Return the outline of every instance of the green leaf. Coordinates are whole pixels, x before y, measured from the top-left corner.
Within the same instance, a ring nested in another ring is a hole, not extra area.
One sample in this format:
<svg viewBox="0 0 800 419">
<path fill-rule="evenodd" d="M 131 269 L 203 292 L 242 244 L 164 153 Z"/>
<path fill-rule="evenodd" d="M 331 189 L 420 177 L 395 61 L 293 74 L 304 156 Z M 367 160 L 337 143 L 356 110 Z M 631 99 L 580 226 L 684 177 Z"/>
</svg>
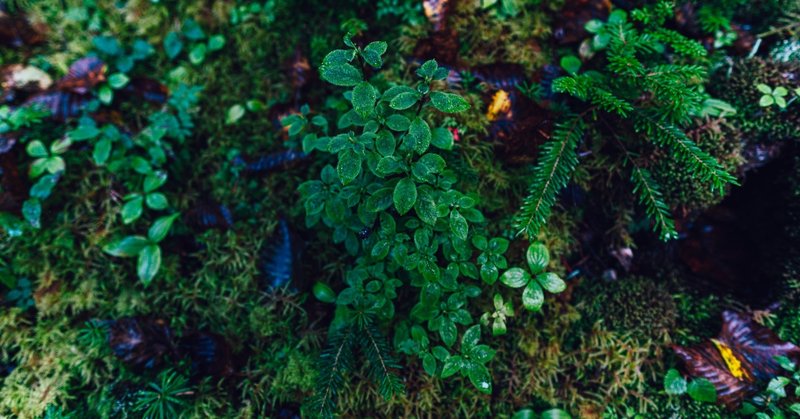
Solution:
<svg viewBox="0 0 800 419">
<path fill-rule="evenodd" d="M 106 85 L 102 85 L 98 91 L 98 98 L 100 102 L 107 105 L 111 103 L 113 100 L 114 93 L 110 86 Z"/>
<path fill-rule="evenodd" d="M 442 339 L 446 346 L 450 347 L 455 343 L 457 336 L 457 329 L 455 323 L 448 318 L 443 318 L 441 324 L 439 331 Z"/>
<path fill-rule="evenodd" d="M 772 92 L 773 96 L 779 97 L 783 97 L 788 95 L 788 91 L 785 87 L 781 86 L 777 86 Z"/>
<path fill-rule="evenodd" d="M 463 358 L 459 355 L 455 355 L 447 358 L 444 362 L 441 378 L 446 378 L 451 376 L 461 370 L 462 366 Z"/>
<path fill-rule="evenodd" d="M 152 243 L 157 243 L 161 241 L 165 238 L 169 231 L 175 219 L 179 216 L 179 213 L 171 214 L 171 215 L 161 217 L 156 220 L 153 224 L 148 231 L 148 238 Z"/>
<path fill-rule="evenodd" d="M 468 224 L 466 220 L 459 211 L 455 209 L 451 211 L 450 216 L 449 225 L 450 223 L 450 229 L 456 237 L 462 240 L 467 240 L 468 232 Z"/>
<path fill-rule="evenodd" d="M 104 245 L 101 249 L 106 253 L 118 257 L 130 257 L 137 256 L 143 248 L 149 244 L 149 242 L 145 237 L 139 236 L 129 236 L 119 239 L 113 240 Z"/>
<path fill-rule="evenodd" d="M 237 104 L 232 106 L 228 109 L 225 124 L 230 125 L 234 124 L 245 115 L 245 109 L 241 104 Z"/>
<path fill-rule="evenodd" d="M 715 387 L 708 379 L 702 378 L 696 378 L 688 384 L 687 392 L 691 398 L 697 401 L 709 403 L 714 403 L 717 399 L 717 395 Z"/>
<path fill-rule="evenodd" d="M 345 63 L 343 64 L 324 64 L 320 71 L 321 78 L 326 81 L 337 86 L 349 87 L 354 86 L 363 80 L 360 70 L 349 64 Z"/>
<path fill-rule="evenodd" d="M 366 207 L 367 211 L 374 213 L 380 212 L 386 210 L 392 205 L 393 201 L 392 195 L 393 191 L 391 188 L 382 188 L 373 193 L 366 201 Z"/>
<path fill-rule="evenodd" d="M 209 38 L 207 47 L 208 51 L 213 52 L 219 50 L 223 48 L 226 42 L 224 35 L 214 35 Z"/>
<path fill-rule="evenodd" d="M 111 152 L 112 146 L 112 141 L 106 138 L 104 138 L 95 143 L 93 150 L 93 159 L 96 165 L 101 166 L 105 164 L 109 157 Z"/>
<path fill-rule="evenodd" d="M 339 160 L 337 164 L 337 173 L 343 185 L 346 185 L 353 181 L 361 172 L 362 161 L 360 156 L 351 149 L 347 149 L 339 154 Z"/>
<path fill-rule="evenodd" d="M 480 331 L 480 325 L 474 325 L 466 330 L 462 338 L 461 343 L 461 352 L 467 354 L 469 353 L 471 349 L 475 347 L 479 342 L 481 334 Z"/>
<path fill-rule="evenodd" d="M 410 119 L 403 115 L 399 114 L 394 114 L 389 116 L 386 120 L 386 125 L 391 129 L 395 131 L 403 132 L 408 130 L 410 125 Z"/>
<path fill-rule="evenodd" d="M 557 274 L 550 272 L 538 274 L 535 278 L 543 288 L 549 292 L 556 294 L 563 292 L 566 288 L 566 284 Z"/>
<path fill-rule="evenodd" d="M 46 169 L 50 174 L 54 174 L 65 170 L 65 163 L 62 157 L 50 157 L 45 160 L 45 165 Z"/>
<path fill-rule="evenodd" d="M 427 224 L 434 225 L 438 217 L 436 207 L 436 203 L 434 199 L 433 194 L 428 187 L 421 187 L 418 191 L 418 198 L 415 204 L 415 210 L 420 219 Z"/>
<path fill-rule="evenodd" d="M 392 98 L 389 105 L 392 109 L 399 110 L 404 110 L 410 108 L 422 97 L 418 92 L 411 92 L 404 92 L 400 93 Z"/>
<path fill-rule="evenodd" d="M 541 286 L 535 281 L 530 281 L 527 285 L 523 292 L 522 299 L 523 305 L 527 310 L 532 311 L 536 311 L 540 310 L 544 302 L 544 294 Z"/>
<path fill-rule="evenodd" d="M 429 125 L 421 117 L 417 117 L 411 122 L 407 136 L 413 140 L 413 147 L 416 152 L 420 154 L 424 153 L 429 148 L 432 136 Z"/>
<path fill-rule="evenodd" d="M 452 133 L 448 129 L 440 127 L 432 129 L 432 137 L 431 144 L 436 147 L 440 149 L 447 150 L 452 150 L 454 143 L 454 138 Z"/>
<path fill-rule="evenodd" d="M 393 193 L 393 200 L 395 207 L 400 215 L 404 215 L 413 207 L 417 200 L 418 195 L 416 186 L 414 182 L 411 178 L 406 177 L 400 180 L 396 186 Z"/>
<path fill-rule="evenodd" d="M 427 78 L 431 78 L 434 74 L 438 68 L 438 65 L 435 59 L 431 59 L 422 64 L 418 69 L 416 73 L 421 77 Z"/>
<path fill-rule="evenodd" d="M 775 377 L 770 380 L 767 387 L 767 391 L 772 394 L 777 398 L 786 398 L 786 392 L 785 387 L 791 382 L 788 377 L 780 377 Z"/>
<path fill-rule="evenodd" d="M 146 176 L 144 180 L 143 187 L 145 193 L 149 193 L 154 191 L 160 187 L 166 182 L 167 178 L 167 172 L 160 170 L 151 173 Z"/>
<path fill-rule="evenodd" d="M 32 198 L 24 201 L 21 211 L 23 216 L 25 220 L 29 222 L 32 227 L 37 229 L 40 228 L 41 208 L 41 201 L 36 198 Z"/>
<path fill-rule="evenodd" d="M 379 95 L 378 91 L 373 86 L 367 82 L 361 82 L 356 85 L 352 93 L 352 103 L 355 111 L 363 117 L 367 117 L 372 112 Z"/>
<path fill-rule="evenodd" d="M 189 55 L 189 59 L 192 64 L 197 65 L 201 64 L 205 60 L 207 48 L 205 44 L 201 43 L 197 43 L 199 44 L 194 45 L 190 51 Z"/>
<path fill-rule="evenodd" d="M 761 83 L 760 83 L 756 85 L 757 90 L 765 94 L 770 95 L 772 94 L 772 90 L 768 85 Z"/>
<path fill-rule="evenodd" d="M 62 138 L 51 143 L 50 147 L 50 151 L 52 154 L 59 155 L 64 154 L 68 150 L 72 143 L 72 141 L 68 138 Z"/>
<path fill-rule="evenodd" d="M 163 45 L 166 53 L 169 59 L 174 59 L 180 52 L 182 50 L 183 44 L 178 33 L 174 32 L 169 32 L 164 40 L 164 44 Z"/>
<path fill-rule="evenodd" d="M 435 376 L 437 364 L 436 366 L 436 360 L 434 356 L 429 353 L 424 353 L 422 356 L 423 365 L 423 369 L 431 376 Z"/>
<path fill-rule="evenodd" d="M 345 49 L 338 49 L 330 52 L 324 57 L 322 65 L 339 65 L 348 63 L 354 59 L 355 55 L 355 50 L 351 49 L 343 50 Z"/>
<path fill-rule="evenodd" d="M 529 246 L 526 255 L 526 259 L 530 269 L 535 274 L 540 273 L 546 269 L 550 260 L 549 252 L 546 246 L 541 243 L 534 243 Z"/>
<path fill-rule="evenodd" d="M 440 92 L 432 92 L 430 95 L 432 105 L 439 110 L 446 113 L 459 113 L 468 110 L 470 107 L 469 103 L 463 98 L 456 94 Z"/>
<path fill-rule="evenodd" d="M 497 281 L 499 274 L 498 268 L 493 264 L 488 263 L 481 265 L 480 274 L 482 280 L 486 283 L 490 285 Z"/>
<path fill-rule="evenodd" d="M 572 55 L 561 57 L 560 63 L 561 67 L 568 73 L 572 74 L 576 74 L 579 70 L 582 64 L 581 60 L 577 57 Z"/>
<path fill-rule="evenodd" d="M 142 249 L 138 256 L 137 273 L 140 280 L 146 285 L 152 280 L 160 269 L 161 261 L 161 250 L 159 246 L 155 244 L 149 244 Z"/>
<path fill-rule="evenodd" d="M 775 103 L 773 96 L 769 95 L 765 95 L 760 98 L 759 105 L 762 107 L 766 107 L 770 106 L 774 103 Z"/>
<path fill-rule="evenodd" d="M 81 125 L 72 130 L 67 133 L 67 137 L 73 141 L 81 141 L 91 139 L 97 137 L 101 132 L 96 126 L 92 125 Z"/>
<path fill-rule="evenodd" d="M 466 367 L 468 376 L 473 385 L 481 392 L 487 394 L 492 394 L 492 388 L 491 375 L 486 367 L 476 362 L 469 362 Z"/>
<path fill-rule="evenodd" d="M 568 412 L 560 409 L 551 409 L 546 411 L 542 412 L 540 419 L 572 419 Z"/>
<path fill-rule="evenodd" d="M 30 156 L 35 157 L 47 157 L 49 154 L 45 146 L 41 141 L 37 140 L 32 140 L 34 141 L 29 142 L 26 147 L 26 151 Z"/>
<path fill-rule="evenodd" d="M 143 198 L 140 196 L 138 196 L 125 203 L 122 208 L 121 213 L 122 218 L 124 224 L 130 224 L 141 216 L 143 208 Z"/>
<path fill-rule="evenodd" d="M 319 301 L 327 303 L 335 303 L 336 299 L 336 294 L 328 284 L 318 281 L 314 285 L 312 289 L 313 294 Z"/>
<path fill-rule="evenodd" d="M 787 103 L 784 97 L 780 96 L 775 96 L 774 99 L 776 104 L 781 108 L 786 108 L 787 104 Z"/>
<path fill-rule="evenodd" d="M 519 288 L 524 286 L 531 282 L 531 277 L 529 273 L 523 269 L 514 267 L 506 271 L 500 278 L 501 283 L 512 288 Z"/>
<path fill-rule="evenodd" d="M 664 389 L 667 394 L 672 395 L 681 395 L 687 392 L 687 383 L 686 381 L 677 370 L 673 368 L 668 371 L 664 378 Z"/>
<path fill-rule="evenodd" d="M 108 81 L 109 85 L 114 89 L 121 89 L 129 83 L 130 79 L 126 74 L 122 73 L 116 73 L 109 76 Z"/>
<path fill-rule="evenodd" d="M 156 210 L 162 210 L 168 208 L 168 201 L 165 195 L 159 192 L 155 192 L 146 195 L 145 200 L 147 207 Z"/>
</svg>

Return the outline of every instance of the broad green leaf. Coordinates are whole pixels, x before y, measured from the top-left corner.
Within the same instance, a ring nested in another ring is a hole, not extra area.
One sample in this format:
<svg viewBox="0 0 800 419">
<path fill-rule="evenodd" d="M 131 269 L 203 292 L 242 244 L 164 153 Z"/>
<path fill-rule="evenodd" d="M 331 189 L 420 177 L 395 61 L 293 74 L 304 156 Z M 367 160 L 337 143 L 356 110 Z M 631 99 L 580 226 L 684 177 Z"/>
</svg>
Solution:
<svg viewBox="0 0 800 419">
<path fill-rule="evenodd" d="M 468 234 L 468 224 L 466 220 L 459 211 L 455 209 L 451 211 L 449 221 L 450 229 L 456 237 L 462 240 L 467 240 Z"/>
<path fill-rule="evenodd" d="M 451 376 L 461 370 L 463 358 L 459 355 L 455 355 L 447 358 L 444 362 L 441 378 L 446 378 Z"/>
<path fill-rule="evenodd" d="M 74 141 L 81 141 L 91 139 L 97 137 L 101 132 L 96 126 L 92 125 L 81 125 L 73 130 L 67 132 L 67 137 Z"/>
<path fill-rule="evenodd" d="M 108 138 L 104 138 L 95 143 L 93 150 L 92 156 L 94 161 L 96 165 L 101 166 L 105 164 L 109 157 L 111 152 L 112 147 L 112 143 Z"/>
<path fill-rule="evenodd" d="M 475 362 L 469 362 L 466 367 L 468 376 L 473 385 L 481 392 L 487 394 L 492 394 L 492 387 L 491 376 L 487 368 L 484 366 Z"/>
<path fill-rule="evenodd" d="M 428 353 L 424 353 L 422 356 L 423 365 L 423 369 L 431 376 L 435 376 L 436 370 L 436 360 L 432 354 Z"/>
<path fill-rule="evenodd" d="M 29 142 L 26 147 L 26 151 L 30 156 L 35 157 L 47 157 L 49 154 L 45 146 L 41 141 L 37 140 L 32 140 L 34 141 Z"/>
<path fill-rule="evenodd" d="M 146 285 L 152 280 L 160 269 L 161 261 L 161 250 L 159 246 L 155 244 L 149 244 L 143 248 L 139 254 L 137 264 L 137 273 L 140 280 Z"/>
<path fill-rule="evenodd" d="M 470 107 L 469 103 L 463 98 L 456 94 L 440 92 L 432 92 L 430 95 L 432 105 L 439 110 L 446 113 L 459 113 L 468 110 Z"/>
<path fill-rule="evenodd" d="M 324 66 L 329 65 L 337 65 L 349 63 L 355 56 L 355 50 L 351 49 L 343 50 L 345 49 L 338 49 L 330 52 L 324 57 L 322 65 Z"/>
<path fill-rule="evenodd" d="M 368 51 L 373 52 L 380 56 L 384 54 L 387 51 L 388 45 L 385 41 L 375 41 L 367 45 L 364 49 L 364 51 Z"/>
<path fill-rule="evenodd" d="M 392 198 L 393 190 L 390 188 L 382 188 L 373 193 L 366 201 L 366 207 L 367 211 L 375 213 L 383 211 L 387 209 L 392 205 L 393 201 L 393 196 Z"/>
<path fill-rule="evenodd" d="M 569 413 L 561 409 L 552 409 L 542 412 L 540 419 L 571 419 Z"/>
<path fill-rule="evenodd" d="M 148 231 L 148 238 L 152 243 L 157 243 L 161 241 L 165 238 L 169 231 L 175 219 L 179 216 L 179 213 L 171 214 L 171 215 L 161 217 L 156 220 L 153 224 Z"/>
<path fill-rule="evenodd" d="M 527 409 L 522 409 L 515 412 L 511 419 L 540 419 L 536 414 L 533 409 L 525 408 Z"/>
<path fill-rule="evenodd" d="M 526 259 L 532 273 L 536 274 L 544 271 L 548 266 L 550 259 L 549 252 L 546 246 L 541 243 L 532 243 L 529 247 L 526 253 Z"/>
<path fill-rule="evenodd" d="M 139 236 L 129 236 L 119 239 L 113 240 L 104 245 L 102 248 L 104 252 L 113 256 L 122 257 L 130 257 L 137 256 L 143 248 L 149 244 L 149 242 L 145 237 Z"/>
<path fill-rule="evenodd" d="M 431 190 L 427 187 L 421 187 L 418 191 L 418 198 L 415 204 L 415 210 L 420 219 L 427 224 L 434 225 L 438 217 L 437 215 L 436 204 Z"/>
<path fill-rule="evenodd" d="M 549 292 L 556 294 L 562 292 L 566 289 L 566 284 L 557 274 L 550 272 L 545 273 L 541 273 L 535 276 L 537 281 L 543 288 Z"/>
<path fill-rule="evenodd" d="M 164 48 L 168 58 L 173 59 L 179 54 L 183 47 L 183 43 L 180 38 L 179 34 L 175 32 L 171 32 L 167 34 L 164 40 Z"/>
<path fill-rule="evenodd" d="M 145 178 L 143 187 L 145 193 L 149 193 L 154 191 L 160 187 L 166 182 L 167 178 L 167 172 L 160 170 L 148 174 Z"/>
<path fill-rule="evenodd" d="M 438 64 L 434 58 L 423 63 L 417 70 L 417 74 L 421 77 L 432 77 L 438 68 Z"/>
<path fill-rule="evenodd" d="M 529 283 L 531 279 L 530 274 L 526 271 L 520 268 L 514 268 L 507 270 L 500 278 L 501 283 L 513 288 L 518 288 L 523 287 Z"/>
<path fill-rule="evenodd" d="M 362 163 L 361 157 L 351 149 L 347 149 L 339 154 L 339 160 L 337 164 L 337 173 L 343 185 L 347 185 L 360 175 Z"/>
<path fill-rule="evenodd" d="M 207 47 L 208 51 L 213 52 L 219 50 L 223 48 L 225 44 L 225 37 L 222 35 L 214 35 L 209 38 Z"/>
<path fill-rule="evenodd" d="M 40 228 L 41 208 L 41 201 L 36 198 L 32 198 L 24 201 L 21 211 L 23 216 L 29 223 L 32 227 L 37 229 Z"/>
<path fill-rule="evenodd" d="M 313 294 L 319 301 L 327 303 L 335 303 L 336 299 L 336 294 L 328 284 L 318 281 L 314 285 L 312 289 Z"/>
<path fill-rule="evenodd" d="M 761 107 L 765 107 L 770 106 L 774 103 L 775 103 L 773 96 L 769 95 L 765 95 L 760 98 L 759 104 Z"/>
<path fill-rule="evenodd" d="M 474 325 L 466 330 L 462 337 L 461 344 L 461 352 L 466 354 L 470 353 L 471 349 L 475 347 L 478 343 L 481 335 L 480 330 L 480 325 Z"/>
<path fill-rule="evenodd" d="M 367 82 L 360 82 L 354 88 L 352 94 L 352 103 L 355 111 L 360 115 L 364 117 L 368 116 L 372 111 L 379 96 L 378 92 L 372 85 Z"/>
<path fill-rule="evenodd" d="M 572 74 L 576 74 L 580 69 L 582 64 L 581 60 L 577 57 L 573 55 L 569 55 L 561 58 L 560 63 L 561 67 L 568 73 Z"/>
<path fill-rule="evenodd" d="M 139 196 L 132 199 L 124 204 L 121 210 L 121 214 L 124 224 L 130 224 L 141 216 L 143 208 L 143 198 Z"/>
<path fill-rule="evenodd" d="M 150 193 L 146 195 L 145 202 L 148 208 L 156 210 L 162 210 L 168 208 L 168 201 L 165 195 L 159 192 L 153 192 L 155 193 Z"/>
<path fill-rule="evenodd" d="M 201 64 L 205 60 L 207 48 L 204 43 L 199 43 L 194 45 L 190 51 L 189 55 L 189 59 L 192 64 L 197 65 Z"/>
<path fill-rule="evenodd" d="M 441 324 L 439 331 L 442 339 L 446 346 L 450 347 L 455 343 L 457 336 L 457 329 L 455 323 L 448 318 L 443 318 Z"/>
<path fill-rule="evenodd" d="M 452 133 L 446 128 L 439 127 L 432 130 L 432 135 L 431 144 L 436 147 L 440 149 L 447 150 L 451 150 L 454 144 L 454 138 Z"/>
<path fill-rule="evenodd" d="M 98 98 L 101 103 L 108 105 L 113 101 L 114 93 L 110 86 L 106 85 L 101 85 L 98 91 Z"/>
<path fill-rule="evenodd" d="M 226 121 L 225 120 L 226 125 L 230 125 L 234 124 L 244 116 L 245 112 L 245 108 L 239 104 L 237 104 L 230 107 L 227 112 Z"/>
<path fill-rule="evenodd" d="M 672 395 L 681 395 L 687 392 L 687 383 L 686 381 L 677 370 L 673 368 L 668 370 L 663 382 L 665 393 Z"/>
<path fill-rule="evenodd" d="M 59 172 L 63 172 L 65 169 L 65 162 L 62 157 L 59 157 L 50 157 L 45 160 L 45 165 L 46 169 L 50 174 L 54 174 Z"/>
<path fill-rule="evenodd" d="M 523 292 L 522 299 L 523 305 L 527 310 L 532 311 L 536 311 L 540 310 L 544 302 L 544 295 L 543 291 L 541 287 L 537 281 L 529 281 Z"/>
<path fill-rule="evenodd" d="M 702 402 L 711 403 L 715 402 L 717 399 L 717 394 L 714 385 L 708 380 L 704 378 L 696 378 L 688 384 L 687 392 L 694 400 Z"/>
<path fill-rule="evenodd" d="M 130 80 L 126 74 L 122 73 L 116 73 L 109 76 L 108 81 L 109 85 L 114 89 L 120 89 L 126 86 Z"/>
<path fill-rule="evenodd" d="M 403 115 L 399 114 L 394 114 L 389 116 L 386 120 L 386 125 L 391 129 L 395 131 L 403 132 L 408 130 L 410 125 L 410 119 Z"/>
<path fill-rule="evenodd" d="M 413 91 L 409 92 L 404 92 L 400 93 L 392 98 L 389 105 L 392 109 L 399 110 L 404 110 L 409 108 L 416 104 L 421 97 L 419 93 Z"/>
<path fill-rule="evenodd" d="M 497 281 L 499 274 L 498 268 L 493 264 L 488 263 L 481 265 L 480 274 L 482 280 L 486 283 L 490 285 Z"/>
<path fill-rule="evenodd" d="M 413 147 L 416 152 L 422 154 L 429 148 L 432 136 L 429 125 L 421 117 L 416 117 L 411 123 L 409 127 L 408 136 L 413 140 Z"/>
<path fill-rule="evenodd" d="M 320 72 L 322 79 L 334 85 L 346 87 L 354 86 L 363 80 L 360 70 L 350 64 L 345 63 L 343 64 L 324 64 L 321 69 Z"/>
<path fill-rule="evenodd" d="M 400 180 L 396 186 L 393 193 L 393 200 L 395 207 L 400 215 L 404 215 L 413 207 L 417 200 L 418 195 L 416 186 L 414 182 L 411 178 L 407 177 Z"/>
</svg>

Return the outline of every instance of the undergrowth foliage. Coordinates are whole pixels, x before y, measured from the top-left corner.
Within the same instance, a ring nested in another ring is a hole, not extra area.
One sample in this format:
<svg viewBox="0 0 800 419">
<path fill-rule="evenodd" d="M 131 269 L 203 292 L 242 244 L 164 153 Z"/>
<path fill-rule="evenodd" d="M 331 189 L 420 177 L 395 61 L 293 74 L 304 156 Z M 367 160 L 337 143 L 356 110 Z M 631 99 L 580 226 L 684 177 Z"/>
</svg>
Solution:
<svg viewBox="0 0 800 419">
<path fill-rule="evenodd" d="M 555 274 L 543 273 L 550 259 L 542 244 L 528 252 L 532 273 L 513 267 L 500 276 L 499 270 L 508 267 L 504 256 L 509 242 L 502 238 L 487 239 L 481 232 L 485 218 L 477 206 L 477 198 L 459 191 L 457 174 L 447 168 L 443 154 L 454 148 L 453 134 L 447 128 L 431 127 L 426 117 L 435 112 L 456 113 L 469 109 L 469 103 L 459 95 L 434 89 L 434 81 L 445 80 L 449 71 L 430 59 L 415 71 L 420 80 L 415 86 L 398 85 L 382 89 L 364 78 L 368 68 L 380 69 L 387 44 L 376 41 L 360 48 L 347 35 L 343 40 L 348 49 L 334 50 L 326 56 L 319 71 L 323 79 L 337 86 L 353 87 L 345 95 L 353 105 L 335 121 L 340 134 L 329 132 L 330 125 L 323 115 L 296 114 L 283 119 L 290 133 L 302 138 L 303 151 L 336 154 L 336 164 L 323 167 L 320 180 L 307 181 L 299 187 L 309 227 L 321 223 L 332 229 L 334 243 L 343 243 L 356 262 L 345 275 L 343 288 L 335 298 L 328 284 L 318 284 L 314 289 L 320 300 L 335 301 L 337 308 L 326 350 L 322 354 L 317 392 L 308 407 L 313 413 L 328 417 L 335 412 L 335 397 L 344 380 L 343 374 L 353 366 L 353 348 L 362 347 L 370 377 L 376 381 L 384 398 L 402 391 L 403 386 L 396 375 L 400 365 L 393 359 L 380 326 L 392 322 L 398 311 L 407 312 L 408 305 L 396 303 L 401 288 L 408 285 L 415 289 L 417 300 L 395 332 L 395 349 L 420 358 L 427 374 L 446 378 L 460 372 L 481 392 L 492 393 L 491 374 L 485 365 L 496 352 L 480 342 L 481 330 L 469 309 L 469 301 L 481 295 L 481 287 L 462 279 L 482 280 L 487 286 L 499 279 L 510 288 L 524 287 L 523 305 L 531 311 L 539 310 L 544 301 L 543 289 L 560 293 L 565 285 Z M 459 328 L 465 328 L 459 346 Z"/>
<path fill-rule="evenodd" d="M 582 102 L 580 114 L 564 116 L 549 141 L 542 146 L 528 197 L 524 201 L 514 223 L 517 228 L 530 237 L 535 237 L 547 221 L 558 194 L 568 183 L 578 163 L 577 148 L 583 138 L 587 124 L 592 123 L 615 140 L 615 145 L 625 157 L 624 164 L 629 168 L 634 191 L 662 240 L 675 239 L 677 235 L 672 217 L 661 190 L 632 148 L 639 147 L 634 141 L 644 141 L 665 150 L 669 158 L 678 161 L 714 191 L 723 193 L 726 185 L 737 184 L 736 178 L 725 170 L 715 158 L 698 147 L 684 132 L 694 117 L 722 115 L 720 104 L 702 91 L 702 84 L 707 76 L 707 54 L 703 45 L 663 26 L 673 9 L 670 2 L 662 1 L 646 8 L 633 10 L 630 18 L 624 10 L 614 10 L 606 22 L 592 20 L 586 24 L 586 29 L 593 34 L 590 57 L 604 64 L 599 69 L 580 72 L 581 62 L 575 57 L 561 63 L 571 74 L 553 81 L 553 91 L 570 95 Z"/>
</svg>

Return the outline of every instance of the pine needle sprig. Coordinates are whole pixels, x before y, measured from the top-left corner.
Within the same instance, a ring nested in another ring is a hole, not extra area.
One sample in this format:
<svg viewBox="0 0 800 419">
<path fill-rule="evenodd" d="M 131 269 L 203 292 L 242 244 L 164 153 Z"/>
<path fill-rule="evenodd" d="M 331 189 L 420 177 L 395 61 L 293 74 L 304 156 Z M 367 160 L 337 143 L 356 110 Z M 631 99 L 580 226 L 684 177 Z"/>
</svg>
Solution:
<svg viewBox="0 0 800 419">
<path fill-rule="evenodd" d="M 514 222 L 514 228 L 519 230 L 519 234 L 525 234 L 530 238 L 534 238 L 546 223 L 550 215 L 558 194 L 568 183 L 578 163 L 577 147 L 583 136 L 585 126 L 583 115 L 571 116 L 566 122 L 558 124 L 550 140 L 542 146 L 528 196 L 526 197 Z"/>
</svg>

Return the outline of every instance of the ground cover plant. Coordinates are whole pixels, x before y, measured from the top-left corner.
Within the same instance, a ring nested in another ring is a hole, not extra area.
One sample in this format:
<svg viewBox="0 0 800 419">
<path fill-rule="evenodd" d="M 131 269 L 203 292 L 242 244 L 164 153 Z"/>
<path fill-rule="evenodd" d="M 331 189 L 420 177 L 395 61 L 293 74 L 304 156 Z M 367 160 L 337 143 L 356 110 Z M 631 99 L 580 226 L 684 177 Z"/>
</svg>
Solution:
<svg viewBox="0 0 800 419">
<path fill-rule="evenodd" d="M 800 290 L 800 117 L 800 4 L 795 0 L 496 0 L 267 0 L 0 1 L 0 418 L 494 417 L 519 418 L 781 418 L 799 415 Z"/>
</svg>

